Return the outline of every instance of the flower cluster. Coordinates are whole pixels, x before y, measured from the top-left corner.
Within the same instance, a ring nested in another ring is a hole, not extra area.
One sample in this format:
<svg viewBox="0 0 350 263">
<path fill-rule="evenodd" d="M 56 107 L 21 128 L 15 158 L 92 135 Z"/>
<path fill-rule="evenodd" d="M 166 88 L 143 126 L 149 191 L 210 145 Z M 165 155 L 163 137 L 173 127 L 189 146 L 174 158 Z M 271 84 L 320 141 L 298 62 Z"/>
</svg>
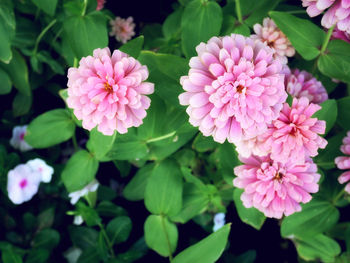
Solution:
<svg viewBox="0 0 350 263">
<path fill-rule="evenodd" d="M 350 131 L 348 131 L 347 136 L 343 139 L 343 143 L 340 148 L 341 152 L 348 156 L 340 156 L 335 159 L 335 161 L 336 165 L 339 169 L 344 170 L 350 169 Z M 345 187 L 345 191 L 350 194 L 350 170 L 341 174 L 338 179 L 339 183 L 342 184 L 347 183 Z"/>
<path fill-rule="evenodd" d="M 47 183 L 51 181 L 51 178 L 54 171 L 52 167 L 46 164 L 46 162 L 38 158 L 29 161 L 25 164 L 18 165 L 12 170 L 8 171 L 7 189 L 8 195 L 10 200 L 15 204 L 20 204 L 24 202 L 28 201 L 37 193 L 40 183 L 43 182 Z"/>
<path fill-rule="evenodd" d="M 110 33 L 108 34 L 111 36 L 115 36 L 116 40 L 120 42 L 125 43 L 132 38 L 135 34 L 134 30 L 135 26 L 135 23 L 133 23 L 133 18 L 131 17 L 126 18 L 128 19 L 119 18 L 121 17 L 116 17 L 115 19 L 110 21 L 111 29 Z"/>
<path fill-rule="evenodd" d="M 188 76 L 183 76 L 180 81 L 185 92 L 179 95 L 180 104 L 186 105 L 190 123 L 195 126 L 206 136 L 212 135 L 215 141 L 222 143 L 227 139 L 230 143 L 234 143 L 244 165 L 237 167 L 234 171 L 237 177 L 233 183 L 237 187 L 246 189 L 240 198 L 246 207 L 254 206 L 269 217 L 280 218 L 300 210 L 300 204 L 311 201 L 311 194 L 318 191 L 317 183 L 320 177 L 311 158 L 317 155 L 319 148 L 325 148 L 328 142 L 319 135 L 325 133 L 325 122 L 311 116 L 321 108 L 318 104 L 329 98 L 326 91 L 320 82 L 307 72 L 298 70 L 290 71 L 282 57 L 294 55 L 294 50 L 287 39 L 271 20 L 265 18 L 263 26 L 255 25 L 256 36 L 248 37 L 234 34 L 222 38 L 214 37 L 207 42 L 199 44 L 196 49 L 198 56 L 191 58 Z M 294 98 L 291 106 L 286 102 L 287 90 Z"/>
</svg>

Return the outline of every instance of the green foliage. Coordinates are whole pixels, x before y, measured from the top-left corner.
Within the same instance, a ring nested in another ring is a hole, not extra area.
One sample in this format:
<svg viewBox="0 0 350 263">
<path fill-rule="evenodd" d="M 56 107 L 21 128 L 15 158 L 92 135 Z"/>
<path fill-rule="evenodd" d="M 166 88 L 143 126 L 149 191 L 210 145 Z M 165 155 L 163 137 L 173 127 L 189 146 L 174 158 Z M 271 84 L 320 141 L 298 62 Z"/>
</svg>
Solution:
<svg viewBox="0 0 350 263">
<path fill-rule="evenodd" d="M 338 110 L 339 114 L 338 113 L 337 123 L 346 130 L 350 130 L 350 111 L 349 106 L 350 100 L 350 96 L 339 99 L 337 102 L 338 106 Z"/>
<path fill-rule="evenodd" d="M 118 49 L 123 52 L 124 52 L 133 57 L 136 58 L 138 57 L 142 49 L 143 44 L 144 42 L 144 38 L 143 36 L 139 36 L 139 37 L 129 41 Z"/>
<path fill-rule="evenodd" d="M 111 243 L 111 245 L 116 244 L 123 242 L 124 242 L 128 239 L 130 232 L 132 228 L 132 223 L 129 217 L 125 216 L 119 216 L 110 221 L 107 225 L 106 230 L 108 236 Z"/>
<path fill-rule="evenodd" d="M 0 39 L 1 37 L 0 46 L 0 61 L 1 61 L 5 63 L 9 63 L 12 58 L 11 43 L 11 41 L 15 34 L 16 22 L 13 9 L 11 5 L 6 4 L 6 1 L 1 1 L 0 4 Z"/>
<path fill-rule="evenodd" d="M 116 137 L 116 133 L 112 134 L 114 135 L 108 136 L 104 135 L 95 128 L 90 132 L 90 137 L 88 143 L 87 141 L 87 146 L 88 150 L 92 153 L 97 160 L 103 160 L 103 158 L 109 151 L 112 147 L 114 143 Z"/>
<path fill-rule="evenodd" d="M 1 87 L 0 88 L 0 95 L 2 95 L 7 94 L 11 92 L 12 84 L 11 80 L 6 72 L 0 68 L 0 83 L 2 83 Z"/>
<path fill-rule="evenodd" d="M 35 5 L 49 15 L 52 16 L 55 14 L 55 11 L 58 0 L 52 0 L 48 1 L 44 0 L 32 0 Z"/>
<path fill-rule="evenodd" d="M 332 99 L 330 99 L 325 101 L 319 105 L 323 108 L 322 109 L 315 113 L 312 117 L 319 118 L 317 119 L 322 120 L 326 121 L 326 128 L 325 135 L 331 130 L 335 123 L 337 118 L 338 113 L 337 104 L 336 100 Z"/>
</svg>

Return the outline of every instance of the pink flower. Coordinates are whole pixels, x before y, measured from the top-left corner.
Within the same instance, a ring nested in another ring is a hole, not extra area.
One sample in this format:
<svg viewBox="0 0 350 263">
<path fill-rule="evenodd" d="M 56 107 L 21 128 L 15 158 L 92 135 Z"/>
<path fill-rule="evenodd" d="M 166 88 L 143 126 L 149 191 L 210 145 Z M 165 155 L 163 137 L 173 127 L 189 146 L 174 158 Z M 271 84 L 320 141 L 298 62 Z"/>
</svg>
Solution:
<svg viewBox="0 0 350 263">
<path fill-rule="evenodd" d="M 332 35 L 331 39 L 339 39 L 347 42 L 350 43 L 350 34 L 343 31 L 341 31 L 336 27 L 332 33 Z"/>
<path fill-rule="evenodd" d="M 131 17 L 126 18 L 128 19 L 119 18 L 121 17 L 116 17 L 115 20 L 110 20 L 110 25 L 112 26 L 111 30 L 109 34 L 111 36 L 115 36 L 116 40 L 125 43 L 132 38 L 135 34 L 134 30 L 135 26 L 135 23 L 133 23 L 133 18 Z"/>
<path fill-rule="evenodd" d="M 97 126 L 97 129 L 105 135 L 112 135 L 116 129 L 120 133 L 126 133 L 129 127 L 138 126 L 142 124 L 142 120 L 147 114 L 145 110 L 149 108 L 150 104 L 150 99 L 144 95 L 153 93 L 155 84 L 147 82 L 142 82 L 148 78 L 148 70 L 146 66 L 142 66 L 137 60 L 116 49 L 111 56 L 109 48 L 99 49 L 94 49 L 93 56 L 83 57 L 78 68 L 70 68 L 68 71 L 68 96 L 67 103 L 69 107 L 74 109 L 74 114 L 81 121 L 84 128 L 90 130 Z"/>
<path fill-rule="evenodd" d="M 230 142 L 236 143 L 244 139 L 253 138 L 267 130 L 267 125 L 277 118 L 287 95 L 284 88 L 284 75 L 280 74 L 282 67 L 281 61 L 273 59 L 274 51 L 260 41 L 256 41 L 236 34 L 222 38 L 214 37 L 209 40 L 207 44 L 201 42 L 196 48 L 198 55 L 190 60 L 190 68 L 188 76 L 181 77 L 180 82 L 186 92 L 179 95 L 180 105 L 188 105 L 187 112 L 190 117 L 189 121 L 194 126 L 199 126 L 199 130 L 206 136 L 212 135 L 215 141 L 223 143 L 226 139 Z"/>
<path fill-rule="evenodd" d="M 14 147 L 15 149 L 19 149 L 22 152 L 28 151 L 32 149 L 33 149 L 25 140 L 24 138 L 26 134 L 27 126 L 28 125 L 23 125 L 25 126 L 15 126 L 13 129 L 12 133 L 12 137 L 10 140 L 10 145 Z"/>
<path fill-rule="evenodd" d="M 285 86 L 288 93 L 294 97 L 299 98 L 304 97 L 308 98 L 311 103 L 319 104 L 323 102 L 328 99 L 328 95 L 326 90 L 320 81 L 315 78 L 309 73 L 305 71 L 299 71 L 298 69 L 294 69 L 296 70 L 290 71 L 286 74 L 285 81 Z"/>
<path fill-rule="evenodd" d="M 295 55 L 295 50 L 291 43 L 281 30 L 277 27 L 273 20 L 269 18 L 265 18 L 263 21 L 263 25 L 257 24 L 254 25 L 254 31 L 257 35 L 251 35 L 251 38 L 260 40 L 276 51 L 273 58 L 280 59 L 283 64 L 287 64 L 288 61 L 286 56 L 291 57 Z"/>
<path fill-rule="evenodd" d="M 271 159 L 284 163 L 288 161 L 296 163 L 304 163 L 305 158 L 310 156 L 313 157 L 317 155 L 318 148 L 325 148 L 327 144 L 326 140 L 317 134 L 324 134 L 326 125 L 325 121 L 321 121 L 316 118 L 310 118 L 317 111 L 321 109 L 321 106 L 311 103 L 310 105 L 307 98 L 303 97 L 299 99 L 293 98 L 292 108 L 286 103 L 284 103 L 283 108 L 277 120 L 273 121 L 267 132 L 263 135 L 261 140 L 265 140 L 264 146 L 266 150 L 271 152 Z"/>
<path fill-rule="evenodd" d="M 42 177 L 40 173 L 34 172 L 29 165 L 25 164 L 19 164 L 12 170 L 8 171 L 7 189 L 8 195 L 10 200 L 15 204 L 20 204 L 24 202 L 28 201 L 37 193 L 40 182 Z"/>
<path fill-rule="evenodd" d="M 307 12 L 311 18 L 320 14 L 324 11 L 325 13 L 321 21 L 322 26 L 330 29 L 335 23 L 340 31 L 344 31 L 350 34 L 350 0 L 302 0 L 303 7 L 307 7 Z M 330 8 L 326 11 L 325 10 L 328 8 Z"/>
<path fill-rule="evenodd" d="M 258 157 L 254 155 L 248 158 L 239 157 L 244 164 L 235 168 L 234 172 L 237 177 L 233 181 L 234 186 L 244 189 L 241 199 L 246 208 L 254 207 L 263 212 L 267 217 L 280 218 L 284 215 L 287 216 L 301 210 L 300 203 L 308 203 L 312 198 L 310 193 L 316 193 L 319 188 L 317 183 L 321 177 L 317 172 L 317 167 L 310 158 L 303 163 L 297 164 L 290 160 L 284 164 L 271 159 L 270 156 Z"/>
<path fill-rule="evenodd" d="M 335 158 L 335 162 L 338 168 L 339 169 L 343 170 L 350 169 L 350 131 L 348 131 L 347 135 L 343 140 L 343 144 L 340 148 L 340 149 L 346 156 L 342 156 Z M 350 171 L 346 171 L 339 176 L 338 180 L 340 184 L 342 184 L 347 183 L 344 190 L 350 194 Z"/>
<path fill-rule="evenodd" d="M 102 9 L 103 9 L 104 5 L 106 1 L 107 0 L 97 0 L 97 5 L 96 10 L 98 11 Z"/>
</svg>

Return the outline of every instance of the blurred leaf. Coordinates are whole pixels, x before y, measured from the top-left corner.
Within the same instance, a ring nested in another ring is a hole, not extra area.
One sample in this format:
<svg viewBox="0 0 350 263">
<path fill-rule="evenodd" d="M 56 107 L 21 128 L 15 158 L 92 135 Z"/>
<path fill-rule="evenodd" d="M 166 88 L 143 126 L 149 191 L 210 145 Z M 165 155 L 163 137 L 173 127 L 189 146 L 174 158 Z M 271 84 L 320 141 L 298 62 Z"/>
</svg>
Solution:
<svg viewBox="0 0 350 263">
<path fill-rule="evenodd" d="M 98 225 L 101 223 L 101 219 L 98 214 L 96 210 L 95 210 L 91 207 L 86 205 L 82 202 L 78 202 L 76 206 L 77 208 L 77 210 L 82 217 L 84 221 L 85 223 L 86 221 L 87 226 L 91 227 L 92 226 Z"/>
<path fill-rule="evenodd" d="M 97 128 L 95 128 L 90 131 L 90 137 L 87 143 L 87 149 L 94 155 L 97 160 L 101 160 L 113 146 L 116 136 L 116 132 L 114 132 L 114 134 L 110 136 L 105 135 L 97 130 Z"/>
<path fill-rule="evenodd" d="M 75 125 L 69 113 L 66 109 L 55 109 L 44 113 L 36 117 L 29 125 L 27 129 L 27 133 L 25 139 L 29 144 L 35 148 L 47 148 L 54 145 L 65 141 L 72 137 L 75 131 Z"/>
<path fill-rule="evenodd" d="M 318 62 L 318 67 L 321 72 L 325 75 L 345 82 L 350 82 L 350 44 L 342 40 L 336 40 L 329 41 L 326 52 L 319 57 Z"/>
<path fill-rule="evenodd" d="M 84 250 L 93 250 L 93 249 L 96 245 L 97 240 L 98 236 L 98 232 L 94 229 L 82 226 L 79 227 L 70 225 L 68 229 L 69 231 L 72 242 L 75 246 L 80 248 Z"/>
<path fill-rule="evenodd" d="M 146 207 L 151 213 L 156 214 L 160 214 L 167 215 L 171 216 L 177 214 L 181 210 L 182 204 L 182 188 L 183 190 L 182 175 L 180 169 L 176 162 L 171 160 L 164 160 L 154 168 L 150 177 L 147 184 L 145 191 L 145 203 Z"/>
<path fill-rule="evenodd" d="M 15 36 L 12 41 L 12 45 L 20 49 L 24 48 L 25 47 L 32 47 L 35 45 L 36 37 L 40 34 L 39 27 L 31 20 L 22 16 L 17 16 L 16 19 L 16 29 Z"/>
<path fill-rule="evenodd" d="M 16 23 L 13 8 L 4 1 L 0 1 L 0 40 L 1 38 L 0 45 L 0 61 L 2 61 L 6 63 L 9 63 L 12 58 L 11 43 L 11 41 L 15 33 Z"/>
<path fill-rule="evenodd" d="M 103 234 L 102 231 L 99 234 L 98 238 L 97 249 L 99 253 L 100 257 L 104 263 L 108 258 L 108 245 L 107 245 Z"/>
<path fill-rule="evenodd" d="M 334 262 L 334 257 L 340 253 L 341 249 L 338 243 L 332 239 L 322 234 L 317 235 L 306 238 L 297 241 L 296 246 L 299 256 L 306 260 L 315 260 L 319 259 L 323 262 Z"/>
<path fill-rule="evenodd" d="M 83 252 L 78 259 L 77 263 L 94 263 L 101 262 L 100 259 L 101 259 L 100 255 L 100 251 L 96 248 L 92 249 L 84 250 Z"/>
<path fill-rule="evenodd" d="M 241 1 L 242 9 L 244 16 L 248 16 L 248 18 L 244 19 L 244 24 L 245 22 L 248 26 L 253 27 L 254 24 L 258 23 L 262 23 L 263 18 L 267 17 L 268 12 L 274 9 L 278 4 L 282 0 L 261 0 L 257 2 L 258 1 L 252 0 L 244 0 L 246 1 Z M 247 6 L 246 10 L 243 10 L 246 8 L 244 8 L 247 2 L 251 2 L 251 6 Z"/>
<path fill-rule="evenodd" d="M 210 37 L 219 35 L 223 20 L 223 16 L 221 8 L 219 4 L 211 1 L 193 0 L 186 6 L 183 14 L 181 23 L 182 33 L 182 48 L 185 55 L 188 58 L 192 57 L 196 55 L 195 47 L 202 42 L 207 41 Z M 195 28 L 197 30 L 192 30 Z"/>
<path fill-rule="evenodd" d="M 144 226 L 144 230 L 145 240 L 148 246 L 159 254 L 165 257 L 169 256 L 172 253 L 176 250 L 178 238 L 178 232 L 177 228 L 175 224 L 171 222 L 169 222 L 167 218 L 160 215 L 150 215 L 146 220 Z"/>
<path fill-rule="evenodd" d="M 142 237 L 135 243 L 132 246 L 127 252 L 122 253 L 118 253 L 117 257 L 115 260 L 107 263 L 130 263 L 136 261 L 136 260 L 141 258 L 147 253 L 148 249 L 148 248 L 143 237 Z"/>
<path fill-rule="evenodd" d="M 49 251 L 45 249 L 40 249 L 41 248 L 37 249 L 33 249 L 29 251 L 29 253 L 26 258 L 25 263 L 46 263 L 50 256 L 50 252 Z"/>
<path fill-rule="evenodd" d="M 213 233 L 199 242 L 187 248 L 180 253 L 174 258 L 173 263 L 211 263 L 216 262 L 223 252 L 225 248 L 230 230 L 230 224 L 227 224 L 217 231 Z"/>
<path fill-rule="evenodd" d="M 1 82 L 0 91 L 0 95 L 2 95 L 10 93 L 12 88 L 12 83 L 9 76 L 8 75 L 5 71 L 0 68 L 0 84 Z"/>
<path fill-rule="evenodd" d="M 55 14 L 56 7 L 58 0 L 49 0 L 51 1 L 43 0 L 32 0 L 33 3 L 39 8 L 49 15 L 52 16 Z"/>
<path fill-rule="evenodd" d="M 121 207 L 116 205 L 113 203 L 109 201 L 101 201 L 96 208 L 96 210 L 100 216 L 111 217 L 115 217 L 125 215 L 127 215 L 127 213 L 125 209 Z"/>
<path fill-rule="evenodd" d="M 319 105 L 323 108 L 317 112 L 311 117 L 316 118 L 317 118 L 320 120 L 325 120 L 326 122 L 326 129 L 324 137 L 328 132 L 329 132 L 334 125 L 336 121 L 338 112 L 336 100 L 332 99 L 328 99 Z"/>
<path fill-rule="evenodd" d="M 256 260 L 256 254 L 257 254 L 255 250 L 249 250 L 244 253 L 234 258 L 233 262 L 231 263 L 254 263 Z"/>
<path fill-rule="evenodd" d="M 106 230 L 108 236 L 111 243 L 112 244 L 118 244 L 126 241 L 128 238 L 130 234 L 132 227 L 132 223 L 129 217 L 125 216 L 119 216 L 110 221 L 107 225 Z"/>
<path fill-rule="evenodd" d="M 212 136 L 203 136 L 203 134 L 202 133 L 198 133 L 198 134 L 194 140 L 192 146 L 192 148 L 196 150 L 198 152 L 205 152 L 213 149 L 218 146 L 218 142 L 217 144 L 213 139 Z"/>
<path fill-rule="evenodd" d="M 262 212 L 253 207 L 251 208 L 246 208 L 243 204 L 240 198 L 242 193 L 243 193 L 243 190 L 241 189 L 236 188 L 234 191 L 233 199 L 237 210 L 238 215 L 243 222 L 250 225 L 255 228 L 255 229 L 260 230 L 265 221 L 266 218 Z"/>
<path fill-rule="evenodd" d="M 350 101 L 350 96 L 346 97 L 344 97 L 340 99 L 337 101 L 338 107 L 338 115 L 337 122 L 340 126 L 346 130 L 350 130 L 350 107 L 349 109 Z"/>
<path fill-rule="evenodd" d="M 120 47 L 119 50 L 135 58 L 138 58 L 139 55 L 142 49 L 142 48 L 144 41 L 144 35 L 143 37 L 142 35 L 138 37 L 129 41 L 125 44 Z"/>
<path fill-rule="evenodd" d="M 38 229 L 40 230 L 46 228 L 50 228 L 52 225 L 54 221 L 55 215 L 55 209 L 56 208 L 52 207 L 45 210 L 38 215 L 38 224 L 39 222 Z"/>
<path fill-rule="evenodd" d="M 98 200 L 105 200 L 109 201 L 115 199 L 117 195 L 117 194 L 114 190 L 109 187 L 101 185 L 100 185 L 97 190 L 97 194 Z"/>
<path fill-rule="evenodd" d="M 237 26 L 233 29 L 233 33 L 238 34 L 249 37 L 251 34 L 250 30 L 248 26 L 244 24 L 242 24 Z"/>
<path fill-rule="evenodd" d="M 38 60 L 42 62 L 47 64 L 51 68 L 53 72 L 62 75 L 64 75 L 64 69 L 58 61 L 51 57 L 51 56 L 49 52 L 45 51 L 40 51 L 37 55 Z"/>
<path fill-rule="evenodd" d="M 234 32 L 234 28 L 237 26 L 237 22 L 236 18 L 232 15 L 233 13 L 229 12 L 231 13 L 227 14 L 224 13 L 222 26 L 221 29 L 221 34 L 219 35 L 226 36 L 224 35 L 229 35 Z"/>
<path fill-rule="evenodd" d="M 179 8 L 169 15 L 165 20 L 162 26 L 162 31 L 165 38 L 168 39 L 174 38 L 180 33 L 181 29 L 181 20 L 183 12 L 183 8 Z"/>
<path fill-rule="evenodd" d="M 23 262 L 21 257 L 14 251 L 11 249 L 7 249 L 9 250 L 3 250 L 1 254 L 3 263 L 21 263 Z"/>
<path fill-rule="evenodd" d="M 281 236 L 286 237 L 293 235 L 299 237 L 310 237 L 328 230 L 336 224 L 339 218 L 339 210 L 330 203 L 326 201 L 319 200 L 314 198 L 312 201 L 302 206 L 302 212 L 297 212 L 283 219 L 281 227 Z"/>
<path fill-rule="evenodd" d="M 18 92 L 15 97 L 12 103 L 13 115 L 15 117 L 21 116 L 27 114 L 29 111 L 32 105 L 32 96 L 28 96 L 20 92 Z"/>
<path fill-rule="evenodd" d="M 71 46 L 75 54 L 78 59 L 85 56 L 92 55 L 92 51 L 97 48 L 105 48 L 108 44 L 108 34 L 106 24 L 106 17 L 100 12 L 96 11 L 84 16 L 73 16 L 69 18 L 64 21 L 64 30 Z"/>
<path fill-rule="evenodd" d="M 317 26 L 307 19 L 302 19 L 294 16 L 285 12 L 273 11 L 269 13 L 271 17 L 277 25 L 288 38 L 292 44 L 301 56 L 306 60 L 311 60 L 315 58 L 320 54 L 320 50 L 319 50 L 323 43 L 326 34 L 322 29 Z"/>
<path fill-rule="evenodd" d="M 33 248 L 47 249 L 50 250 L 57 246 L 59 244 L 60 236 L 60 235 L 56 230 L 52 229 L 44 229 L 37 233 L 35 237 L 34 236 L 33 245 L 32 243 Z"/>
<path fill-rule="evenodd" d="M 147 164 L 147 165 L 140 168 L 123 190 L 123 195 L 127 200 L 134 201 L 138 201 L 144 199 L 144 195 L 147 183 L 150 176 L 154 167 L 154 164 Z"/>
<path fill-rule="evenodd" d="M 99 164 L 97 160 L 88 152 L 84 150 L 80 150 L 73 155 L 69 160 L 66 165 L 61 175 L 62 180 L 68 191 L 69 192 L 73 192 L 81 189 L 93 180 L 98 169 Z"/>
</svg>

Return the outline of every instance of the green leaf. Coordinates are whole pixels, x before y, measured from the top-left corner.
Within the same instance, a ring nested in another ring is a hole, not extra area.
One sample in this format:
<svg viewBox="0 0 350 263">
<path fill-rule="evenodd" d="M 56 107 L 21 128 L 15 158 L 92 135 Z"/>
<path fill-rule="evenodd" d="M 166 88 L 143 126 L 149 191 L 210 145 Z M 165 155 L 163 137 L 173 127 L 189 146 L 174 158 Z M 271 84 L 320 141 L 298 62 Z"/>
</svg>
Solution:
<svg viewBox="0 0 350 263">
<path fill-rule="evenodd" d="M 237 211 L 238 215 L 243 222 L 250 225 L 251 226 L 258 230 L 260 230 L 265 221 L 266 218 L 262 212 L 253 207 L 251 208 L 246 208 L 243 204 L 240 198 L 242 193 L 243 193 L 243 190 L 236 188 L 234 191 L 233 198 Z"/>
<path fill-rule="evenodd" d="M 116 205 L 113 203 L 109 201 L 101 201 L 96 208 L 96 210 L 100 216 L 109 217 L 115 217 L 125 215 L 127 215 L 127 213 L 125 209 L 121 207 Z M 99 188 L 100 190 L 100 187 Z"/>
<path fill-rule="evenodd" d="M 39 8 L 49 15 L 52 16 L 55 14 L 56 7 L 58 0 L 49 0 L 51 1 L 43 0 L 32 0 L 33 3 Z"/>
<path fill-rule="evenodd" d="M 51 57 L 50 53 L 46 51 L 40 51 L 36 56 L 39 61 L 47 64 L 52 70 L 54 72 L 61 75 L 64 75 L 64 70 L 60 63 L 55 60 L 55 59 Z"/>
<path fill-rule="evenodd" d="M 318 62 L 318 67 L 321 72 L 325 75 L 345 82 L 350 82 L 350 44 L 344 41 L 340 40 L 331 40 L 328 45 L 326 52 L 319 57 Z"/>
<path fill-rule="evenodd" d="M 107 226 L 106 229 L 107 234 L 112 245 L 113 244 L 118 244 L 126 241 L 128 238 L 130 234 L 132 227 L 132 223 L 129 217 L 125 216 L 119 216 L 110 221 Z"/>
<path fill-rule="evenodd" d="M 317 57 L 320 53 L 320 49 L 323 43 L 325 36 L 325 32 L 320 28 L 307 19 L 302 19 L 294 16 L 285 12 L 273 11 L 269 13 L 271 17 L 277 25 L 288 38 L 292 44 L 298 52 L 303 58 L 307 60 L 311 60 Z"/>
<path fill-rule="evenodd" d="M 339 218 L 339 210 L 330 203 L 326 201 L 322 201 L 314 198 L 312 201 L 302 206 L 302 211 L 293 214 L 283 219 L 281 227 L 281 236 L 286 237 L 293 235 L 299 237 L 310 237 L 328 230 L 336 224 Z"/>
<path fill-rule="evenodd" d="M 68 229 L 70 234 L 70 237 L 74 245 L 75 246 L 80 248 L 84 250 L 90 250 L 95 247 L 97 240 L 98 236 L 98 232 L 95 230 L 91 228 L 85 227 L 79 227 L 70 225 Z"/>
<path fill-rule="evenodd" d="M 214 36 L 218 36 L 222 25 L 223 17 L 222 11 L 220 6 L 218 3 L 210 1 L 193 0 L 186 6 L 183 14 L 181 23 L 182 33 L 182 48 L 185 56 L 189 58 L 195 56 L 195 47 L 201 42 L 206 41 L 210 38 Z"/>
<path fill-rule="evenodd" d="M 71 46 L 75 54 L 78 59 L 85 56 L 92 55 L 92 51 L 97 48 L 105 48 L 108 44 L 108 34 L 106 24 L 106 17 L 100 12 L 96 11 L 84 16 L 73 16 L 65 20 L 64 25 L 64 30 Z"/>
<path fill-rule="evenodd" d="M 346 130 L 350 130 L 350 110 L 349 106 L 350 100 L 350 96 L 339 99 L 337 102 L 338 106 L 338 115 L 337 122 L 340 126 Z"/>
<path fill-rule="evenodd" d="M 28 113 L 31 107 L 32 103 L 32 96 L 28 96 L 20 92 L 18 92 L 15 97 L 12 103 L 12 106 L 13 116 L 16 117 L 24 115 Z"/>
<path fill-rule="evenodd" d="M 192 148 L 196 150 L 198 152 L 205 152 L 211 150 L 212 150 L 218 145 L 213 139 L 211 136 L 203 136 L 202 133 L 198 133 L 198 134 L 194 140 L 192 146 Z"/>
<path fill-rule="evenodd" d="M 90 138 L 87 143 L 87 147 L 90 152 L 95 156 L 97 160 L 101 160 L 113 146 L 116 136 L 116 131 L 112 136 L 108 136 L 104 135 L 95 128 L 94 129 L 90 131 Z"/>
<path fill-rule="evenodd" d="M 139 55 L 142 49 L 142 48 L 144 41 L 144 36 L 140 36 L 136 38 L 129 41 L 125 44 L 120 47 L 119 50 L 135 58 L 138 58 Z"/>
<path fill-rule="evenodd" d="M 50 252 L 48 250 L 44 249 L 31 249 L 27 257 L 26 258 L 25 263 L 46 263 L 48 260 L 50 256 Z"/>
<path fill-rule="evenodd" d="M 13 50 L 12 54 L 13 56 L 9 64 L 4 64 L 0 62 L 0 68 L 1 68 L 6 71 L 16 89 L 23 94 L 29 96 L 27 97 L 31 96 L 31 89 L 29 84 L 28 75 L 28 69 L 25 61 L 23 57 L 15 50 Z"/>
<path fill-rule="evenodd" d="M 151 213 L 156 214 L 163 214 L 171 216 L 177 214 L 181 210 L 182 204 L 182 190 L 183 188 L 182 177 L 180 169 L 176 162 L 171 160 L 165 160 L 156 166 L 153 171 L 148 181 L 145 192 L 145 203 L 146 207 Z"/>
<path fill-rule="evenodd" d="M 319 151 L 319 155 L 314 158 L 314 162 L 319 166 L 324 169 L 330 169 L 335 167 L 334 159 L 338 156 L 343 155 L 340 151 L 340 146 L 345 135 L 345 133 L 341 133 L 334 136 L 329 139 L 326 148 Z M 340 113 L 339 115 L 338 119 L 340 117 Z"/>
<path fill-rule="evenodd" d="M 60 234 L 56 230 L 52 229 L 45 229 L 36 234 L 36 235 L 34 238 L 33 243 L 33 247 L 35 248 L 46 249 L 50 250 L 57 246 L 59 243 L 60 238 Z"/>
<path fill-rule="evenodd" d="M 1 82 L 0 91 L 0 95 L 2 95 L 7 94 L 11 92 L 12 84 L 12 83 L 8 75 L 5 71 L 0 68 L 0 84 Z"/>
<path fill-rule="evenodd" d="M 81 189 L 93 180 L 98 169 L 99 164 L 97 160 L 88 152 L 84 150 L 81 150 L 77 152 L 70 158 L 62 172 L 62 180 L 68 191 L 69 192 L 73 192 Z"/>
<path fill-rule="evenodd" d="M 248 18 L 244 19 L 244 23 L 251 27 L 253 27 L 254 24 L 259 23 L 267 16 L 267 13 L 275 8 L 281 0 L 261 0 L 257 2 L 258 1 L 252 0 L 244 0 L 246 1 L 241 1 L 242 8 L 242 12 L 244 16 L 248 16 Z M 244 10 L 245 5 L 250 1 L 250 5 Z"/>
<path fill-rule="evenodd" d="M 182 28 L 178 25 L 181 25 L 181 20 L 183 12 L 183 8 L 180 8 L 176 10 L 167 17 L 162 26 L 162 31 L 165 38 L 168 39 L 174 38 L 180 33 L 181 29 Z"/>
<path fill-rule="evenodd" d="M 172 262 L 175 263 L 212 263 L 216 262 L 223 252 L 227 242 L 228 237 L 230 230 L 230 224 L 226 224 L 226 225 L 217 231 L 213 233 L 199 242 L 189 247 L 177 255 Z"/>
<path fill-rule="evenodd" d="M 75 131 L 75 125 L 73 121 L 69 112 L 65 109 L 56 109 L 44 113 L 35 118 L 29 125 L 26 133 L 25 139 L 29 144 L 35 148 L 47 148 L 54 145 L 65 141 L 72 137 Z"/>
<path fill-rule="evenodd" d="M 341 249 L 338 243 L 332 239 L 322 234 L 318 234 L 318 235 L 302 239 L 297 241 L 296 246 L 299 256 L 306 260 L 315 260 L 319 259 L 323 262 L 334 262 L 334 257 L 340 253 Z"/>
<path fill-rule="evenodd" d="M 146 244 L 152 249 L 162 256 L 167 257 L 176 250 L 178 238 L 178 231 L 176 225 L 168 220 L 167 218 L 160 215 L 150 215 L 146 220 L 144 226 L 144 232 Z"/>
<path fill-rule="evenodd" d="M 248 38 L 251 34 L 250 30 L 248 26 L 244 24 L 242 24 L 237 26 L 233 29 L 233 33 L 238 34 L 240 34 L 244 36 L 248 36 Z"/>
<path fill-rule="evenodd" d="M 78 259 L 77 263 L 91 263 L 102 262 L 100 261 L 101 257 L 100 256 L 100 252 L 96 247 L 92 249 L 84 250 L 83 252 Z"/>
<path fill-rule="evenodd" d="M 12 58 L 11 43 L 12 38 L 15 34 L 16 22 L 14 14 L 13 8 L 5 2 L 1 1 L 0 4 L 0 40 L 1 38 L 0 45 L 0 61 L 1 61 L 5 63 L 9 63 Z"/>
<path fill-rule="evenodd" d="M 78 211 L 79 215 L 81 215 L 84 221 L 89 227 L 98 225 L 101 223 L 101 219 L 98 214 L 96 210 L 82 202 L 78 202 L 76 206 Z"/>
<path fill-rule="evenodd" d="M 149 164 L 145 166 L 144 166 L 138 170 L 131 180 L 126 186 L 123 191 L 123 195 L 127 200 L 134 201 L 138 201 L 144 199 L 144 195 L 147 183 L 150 176 L 154 167 L 154 164 Z"/>
<path fill-rule="evenodd" d="M 16 253 L 16 252 L 11 249 L 7 249 L 9 250 L 3 250 L 1 254 L 3 263 L 21 263 L 23 262 L 21 256 Z"/>
<path fill-rule="evenodd" d="M 52 225 L 54 221 L 55 215 L 55 209 L 54 207 L 50 207 L 42 212 L 38 215 L 38 229 L 40 230 L 46 228 L 50 228 Z"/>
<path fill-rule="evenodd" d="M 325 120 L 326 122 L 326 128 L 325 135 L 329 132 L 334 125 L 336 121 L 338 112 L 337 104 L 336 100 L 332 99 L 328 99 L 319 105 L 323 108 L 322 109 L 318 111 L 311 117 L 316 118 L 317 118 L 320 120 Z"/>
</svg>

